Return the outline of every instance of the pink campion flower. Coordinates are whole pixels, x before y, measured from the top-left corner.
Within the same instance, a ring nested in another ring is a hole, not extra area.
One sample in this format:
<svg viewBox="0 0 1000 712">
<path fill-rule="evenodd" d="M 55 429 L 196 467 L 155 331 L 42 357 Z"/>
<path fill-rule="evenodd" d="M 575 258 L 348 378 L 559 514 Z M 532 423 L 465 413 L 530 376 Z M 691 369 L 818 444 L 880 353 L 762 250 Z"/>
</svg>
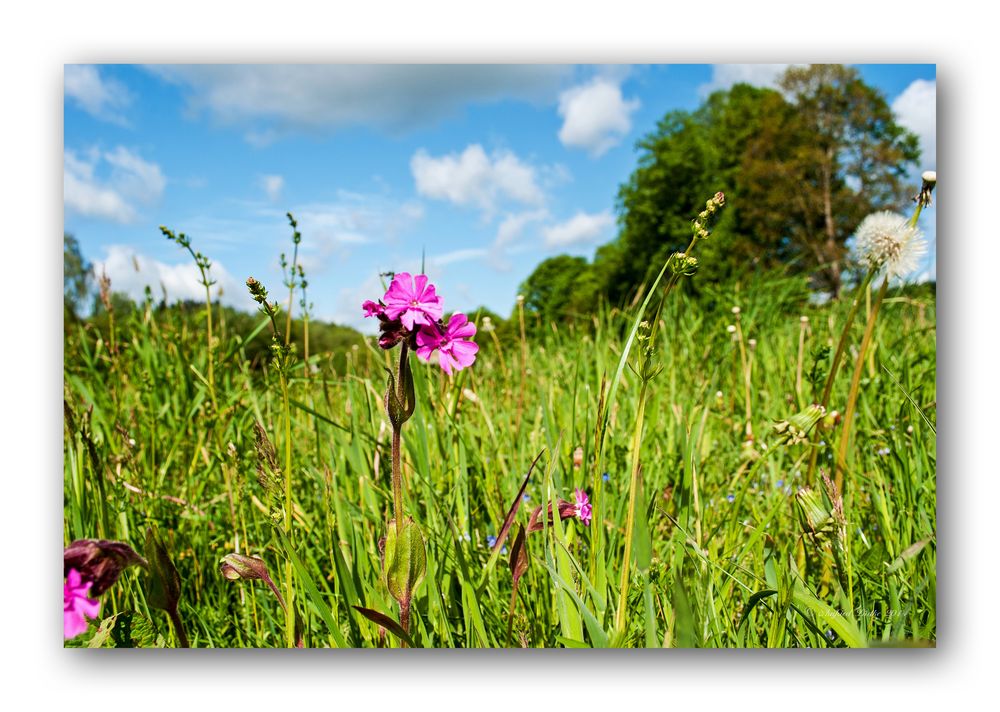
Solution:
<svg viewBox="0 0 1000 712">
<path fill-rule="evenodd" d="M 399 320 L 407 330 L 413 331 L 415 325 L 425 325 L 430 326 L 442 318 L 443 312 L 442 299 L 436 295 L 435 286 L 428 283 L 427 275 L 418 275 L 414 278 L 409 273 L 403 272 L 395 275 L 383 298 L 385 316 L 390 320 Z"/>
<path fill-rule="evenodd" d="M 435 325 L 423 326 L 416 334 L 417 356 L 428 363 L 436 350 L 439 354 L 439 365 L 449 375 L 455 370 L 460 370 L 469 366 L 475 361 L 479 346 L 471 339 L 476 333 L 476 328 L 463 313 L 456 313 L 451 316 L 443 334 Z"/>
<path fill-rule="evenodd" d="M 385 307 L 382 303 L 366 300 L 362 306 L 365 312 L 365 317 L 380 316 L 385 313 Z"/>
<path fill-rule="evenodd" d="M 589 526 L 592 516 L 592 506 L 589 502 L 589 498 L 585 492 L 579 488 L 575 488 L 575 495 L 576 503 L 574 508 L 576 516 L 582 521 L 585 526 Z"/>
<path fill-rule="evenodd" d="M 84 582 L 79 572 L 75 569 L 70 569 L 64 586 L 64 639 L 70 639 L 86 631 L 88 627 L 86 617 L 95 618 L 99 615 L 100 602 L 87 596 L 92 585 L 90 581 Z"/>
</svg>

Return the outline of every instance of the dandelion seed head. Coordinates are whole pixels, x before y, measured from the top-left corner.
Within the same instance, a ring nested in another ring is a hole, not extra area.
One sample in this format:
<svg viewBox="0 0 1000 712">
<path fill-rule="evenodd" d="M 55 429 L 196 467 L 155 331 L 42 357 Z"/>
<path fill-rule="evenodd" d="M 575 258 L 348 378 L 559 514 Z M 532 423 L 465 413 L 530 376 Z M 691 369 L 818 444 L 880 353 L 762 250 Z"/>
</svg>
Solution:
<svg viewBox="0 0 1000 712">
<path fill-rule="evenodd" d="M 733 306 L 731 310 L 731 311 L 734 315 L 738 315 L 742 312 L 739 306 Z"/>
<path fill-rule="evenodd" d="M 919 260 L 926 252 L 926 243 L 921 232 L 915 227 L 910 226 L 909 221 L 901 215 L 887 211 L 882 211 L 870 215 L 864 219 L 857 229 L 855 236 L 855 253 L 858 260 L 872 269 L 883 269 L 888 277 L 895 278 L 903 277 L 914 271 L 919 265 Z"/>
<path fill-rule="evenodd" d="M 736 333 L 736 326 L 731 324 L 726 327 L 727 332 L 731 334 Z"/>
</svg>

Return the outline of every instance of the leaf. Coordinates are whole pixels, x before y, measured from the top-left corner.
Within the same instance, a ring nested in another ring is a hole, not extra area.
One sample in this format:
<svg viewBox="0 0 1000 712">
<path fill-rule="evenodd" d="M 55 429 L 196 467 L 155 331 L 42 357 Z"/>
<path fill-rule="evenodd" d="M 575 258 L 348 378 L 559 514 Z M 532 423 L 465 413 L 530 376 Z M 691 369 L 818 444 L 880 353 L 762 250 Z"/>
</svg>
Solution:
<svg viewBox="0 0 1000 712">
<path fill-rule="evenodd" d="M 374 610 L 355 605 L 353 608 L 371 621 L 384 628 L 406 643 L 411 647 L 415 647 L 410 637 L 396 620 L 384 614 Z"/>
<path fill-rule="evenodd" d="M 773 589 L 766 589 L 757 592 L 751 595 L 746 604 L 737 628 L 737 632 L 743 627 L 753 609 L 764 599 L 778 593 L 778 591 Z"/>
<path fill-rule="evenodd" d="M 823 621 L 851 648 L 862 648 L 867 647 L 867 642 L 854 623 L 845 618 L 842 614 L 817 598 L 800 586 L 796 586 L 792 598 L 793 604 L 798 604 L 810 610 Z M 793 605 L 796 610 L 802 615 L 798 608 Z"/>
<path fill-rule="evenodd" d="M 527 571 L 529 564 L 529 557 L 527 552 L 525 530 L 523 525 L 519 525 L 518 532 L 511 547 L 510 562 L 510 567 L 513 579 L 513 585 L 516 587 L 521 577 Z"/>
<path fill-rule="evenodd" d="M 140 613 L 129 611 L 125 611 L 104 619 L 88 644 L 88 648 L 165 648 L 165 639 L 158 634 L 152 622 Z"/>
<path fill-rule="evenodd" d="M 505 518 L 493 548 L 495 552 L 501 550 L 517 512 L 523 500 L 523 496 L 534 468 L 545 450 L 543 448 L 535 458 L 531 464 L 519 490 L 510 507 Z"/>
<path fill-rule="evenodd" d="M 150 574 L 147 578 L 147 589 L 146 593 L 147 603 L 152 606 L 168 612 L 176 611 L 181 593 L 181 583 L 179 575 L 164 544 L 153 527 L 149 527 L 146 533 L 146 557 L 149 563 Z"/>
<path fill-rule="evenodd" d="M 302 582 L 311 601 L 333 636 L 338 647 L 349 647 L 338 625 L 331 612 L 330 606 L 323 598 L 284 533 L 280 529 L 276 531 L 287 554 L 295 569 L 297 577 Z M 293 605 L 290 601 L 288 605 Z"/>
<path fill-rule="evenodd" d="M 916 556 L 932 539 L 928 538 L 915 543 L 902 552 L 891 564 L 886 563 L 887 573 L 894 573 L 902 567 L 906 561 Z"/>
</svg>

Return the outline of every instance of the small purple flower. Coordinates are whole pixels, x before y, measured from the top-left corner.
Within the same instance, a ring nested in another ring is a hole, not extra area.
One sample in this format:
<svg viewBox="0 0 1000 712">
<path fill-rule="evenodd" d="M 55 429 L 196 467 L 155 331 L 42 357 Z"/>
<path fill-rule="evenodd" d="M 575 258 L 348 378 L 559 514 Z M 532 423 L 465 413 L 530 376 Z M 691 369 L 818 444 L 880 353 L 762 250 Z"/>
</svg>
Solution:
<svg viewBox="0 0 1000 712">
<path fill-rule="evenodd" d="M 412 331 L 415 325 L 431 326 L 443 317 L 443 308 L 442 299 L 436 295 L 435 286 L 428 283 L 427 275 L 418 275 L 414 278 L 410 273 L 403 272 L 395 275 L 383 298 L 385 316 L 390 320 L 400 320 L 406 329 Z"/>
<path fill-rule="evenodd" d="M 776 483 L 776 487 L 780 488 L 779 489 L 784 486 L 784 481 L 783 479 L 779 479 Z"/>
<path fill-rule="evenodd" d="M 592 518 L 592 506 L 587 495 L 583 490 L 576 488 L 575 493 L 576 503 L 574 507 L 576 516 L 582 521 L 585 526 L 589 526 Z"/>
<path fill-rule="evenodd" d="M 496 536 L 492 535 L 488 535 L 486 539 L 487 539 L 487 543 L 490 548 L 493 548 L 495 545 L 497 540 Z"/>
<path fill-rule="evenodd" d="M 463 313 L 455 313 L 451 317 L 442 334 L 436 325 L 423 326 L 416 335 L 418 357 L 425 361 L 429 362 L 434 352 L 438 351 L 439 365 L 449 376 L 453 370 L 460 370 L 474 364 L 479 347 L 472 339 L 476 332 L 476 328 Z"/>
<path fill-rule="evenodd" d="M 95 599 L 90 599 L 87 595 L 92 585 L 91 581 L 83 582 L 80 573 L 74 569 L 70 569 L 64 584 L 64 638 L 69 639 L 75 637 L 86 631 L 88 627 L 86 617 L 95 618 L 99 615 L 100 602 Z"/>
</svg>

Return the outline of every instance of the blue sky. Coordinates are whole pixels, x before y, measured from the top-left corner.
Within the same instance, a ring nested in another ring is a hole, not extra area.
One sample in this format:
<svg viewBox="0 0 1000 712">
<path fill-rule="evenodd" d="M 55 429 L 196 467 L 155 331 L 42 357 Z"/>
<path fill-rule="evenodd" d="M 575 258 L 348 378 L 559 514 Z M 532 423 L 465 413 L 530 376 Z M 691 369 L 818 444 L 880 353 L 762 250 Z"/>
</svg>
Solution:
<svg viewBox="0 0 1000 712">
<path fill-rule="evenodd" d="M 635 167 L 635 144 L 669 109 L 694 109 L 710 91 L 740 81 L 769 86 L 786 65 L 560 66 L 555 65 L 435 66 L 67 65 L 65 69 L 64 162 L 65 229 L 78 237 L 86 256 L 111 277 L 114 288 L 140 298 L 146 283 L 159 295 L 162 283 L 170 299 L 202 296 L 194 267 L 178 247 L 160 236 L 160 223 L 190 235 L 196 248 L 210 255 L 223 302 L 248 309 L 253 306 L 242 283 L 252 274 L 276 293 L 282 291 L 278 255 L 292 249 L 285 211 L 294 212 L 303 236 L 301 251 L 316 317 L 371 330 L 361 317 L 361 301 L 380 296 L 379 271 L 419 271 L 423 256 L 448 310 L 469 310 L 481 304 L 508 314 L 520 283 L 542 259 L 561 252 L 591 257 L 597 246 L 615 237 L 614 195 Z M 901 122 L 919 135 L 924 151 L 921 169 L 936 169 L 935 114 L 936 77 L 934 65 L 859 65 L 864 79 L 884 92 Z M 921 222 L 932 243 L 929 258 L 915 278 L 935 275 L 933 210 Z"/>
</svg>

